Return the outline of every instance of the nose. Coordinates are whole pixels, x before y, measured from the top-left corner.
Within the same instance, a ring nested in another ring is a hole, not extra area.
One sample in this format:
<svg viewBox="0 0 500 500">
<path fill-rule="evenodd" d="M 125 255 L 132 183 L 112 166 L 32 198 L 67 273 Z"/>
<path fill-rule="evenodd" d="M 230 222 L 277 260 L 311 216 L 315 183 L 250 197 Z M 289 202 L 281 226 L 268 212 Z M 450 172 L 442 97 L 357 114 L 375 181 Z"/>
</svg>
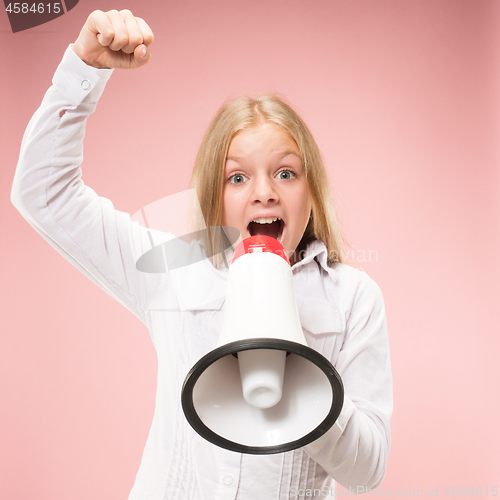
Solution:
<svg viewBox="0 0 500 500">
<path fill-rule="evenodd" d="M 279 196 L 277 191 L 271 179 L 266 176 L 256 178 L 252 195 L 252 201 L 255 205 L 257 203 L 268 204 L 276 204 L 279 200 Z"/>
</svg>

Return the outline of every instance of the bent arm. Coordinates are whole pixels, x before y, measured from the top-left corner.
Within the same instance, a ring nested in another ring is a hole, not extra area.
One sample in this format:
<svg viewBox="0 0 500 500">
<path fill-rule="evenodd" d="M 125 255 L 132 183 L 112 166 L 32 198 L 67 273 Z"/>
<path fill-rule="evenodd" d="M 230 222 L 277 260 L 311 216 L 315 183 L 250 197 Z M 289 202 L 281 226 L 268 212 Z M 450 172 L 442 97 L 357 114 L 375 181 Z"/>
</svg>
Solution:
<svg viewBox="0 0 500 500">
<path fill-rule="evenodd" d="M 392 381 L 384 304 L 380 289 L 371 279 L 364 275 L 357 288 L 347 322 L 345 339 L 336 364 L 336 368 L 343 380 L 345 393 L 343 409 L 337 421 L 330 430 L 317 440 L 305 447 L 306 452 L 332 477 L 343 486 L 359 493 L 375 488 L 380 484 L 385 474 L 390 445 L 390 429 L 389 420 L 392 413 Z"/>
<path fill-rule="evenodd" d="M 59 252 L 86 275 L 143 320 L 147 294 L 145 277 L 135 269 L 135 263 L 140 256 L 151 247 L 145 229 L 130 221 L 129 215 L 115 210 L 110 201 L 100 197 L 82 181 L 80 168 L 83 158 L 83 142 L 87 118 L 94 110 L 112 70 L 98 69 L 85 65 L 69 47 L 53 78 L 53 85 L 47 92 L 40 107 L 30 121 L 22 142 L 20 157 L 15 176 L 11 196 L 13 204 L 35 229 Z"/>
</svg>

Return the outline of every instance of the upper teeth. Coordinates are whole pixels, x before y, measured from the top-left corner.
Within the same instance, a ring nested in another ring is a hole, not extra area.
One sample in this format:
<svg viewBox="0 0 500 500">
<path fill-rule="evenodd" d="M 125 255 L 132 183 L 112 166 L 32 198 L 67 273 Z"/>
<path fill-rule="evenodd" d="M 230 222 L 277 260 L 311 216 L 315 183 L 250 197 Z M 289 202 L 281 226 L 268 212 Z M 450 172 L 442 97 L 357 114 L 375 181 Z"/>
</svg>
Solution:
<svg viewBox="0 0 500 500">
<path fill-rule="evenodd" d="M 254 222 L 262 224 L 269 224 L 282 219 L 280 219 L 277 217 L 261 217 L 253 220 L 252 222 Z"/>
</svg>

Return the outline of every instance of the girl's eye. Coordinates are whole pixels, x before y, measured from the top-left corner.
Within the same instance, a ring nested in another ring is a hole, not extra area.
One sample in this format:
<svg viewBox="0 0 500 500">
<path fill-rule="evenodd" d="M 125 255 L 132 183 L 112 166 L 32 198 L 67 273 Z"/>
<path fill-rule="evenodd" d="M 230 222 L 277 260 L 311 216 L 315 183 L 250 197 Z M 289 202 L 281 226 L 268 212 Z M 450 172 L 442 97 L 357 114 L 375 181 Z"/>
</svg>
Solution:
<svg viewBox="0 0 500 500">
<path fill-rule="evenodd" d="M 283 170 L 278 173 L 278 175 L 279 179 L 286 180 L 292 179 L 291 178 L 295 175 L 293 171 L 289 170 Z"/>
<path fill-rule="evenodd" d="M 234 174 L 227 180 L 231 183 L 236 184 L 241 184 L 245 182 L 246 178 L 243 174 Z"/>
</svg>

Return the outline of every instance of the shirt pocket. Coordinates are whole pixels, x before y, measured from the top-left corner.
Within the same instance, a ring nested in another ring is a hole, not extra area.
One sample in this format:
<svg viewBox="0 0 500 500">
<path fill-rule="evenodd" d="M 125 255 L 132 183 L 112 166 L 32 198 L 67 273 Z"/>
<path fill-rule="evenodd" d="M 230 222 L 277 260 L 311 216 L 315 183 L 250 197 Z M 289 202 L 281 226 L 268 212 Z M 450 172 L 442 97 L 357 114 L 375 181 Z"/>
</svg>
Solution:
<svg viewBox="0 0 500 500">
<path fill-rule="evenodd" d="M 297 304 L 301 323 L 308 346 L 318 351 L 330 361 L 335 366 L 343 341 L 343 327 L 344 323 L 342 313 L 331 303 L 326 300 L 316 299 L 297 299 Z"/>
<path fill-rule="evenodd" d="M 338 334 L 342 332 L 343 328 L 343 322 L 341 313 L 336 307 L 326 300 L 320 300 L 297 298 L 297 304 L 300 320 L 303 328 L 314 335 L 333 333 Z"/>
</svg>

